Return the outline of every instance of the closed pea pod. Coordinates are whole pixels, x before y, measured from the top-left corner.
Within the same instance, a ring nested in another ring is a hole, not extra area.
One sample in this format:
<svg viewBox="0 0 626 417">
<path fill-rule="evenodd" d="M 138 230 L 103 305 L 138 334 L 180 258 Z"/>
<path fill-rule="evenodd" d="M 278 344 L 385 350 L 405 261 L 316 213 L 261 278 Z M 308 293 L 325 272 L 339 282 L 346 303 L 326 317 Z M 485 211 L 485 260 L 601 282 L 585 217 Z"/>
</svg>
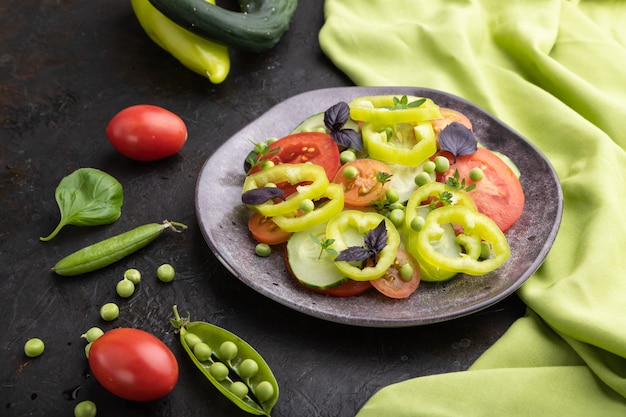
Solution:
<svg viewBox="0 0 626 417">
<path fill-rule="evenodd" d="M 176 227 L 187 228 L 184 224 L 176 222 L 170 222 L 166 220 L 162 224 L 152 223 L 143 225 L 121 234 L 109 238 L 83 248 L 67 256 L 56 263 L 52 270 L 59 275 L 68 276 L 73 276 L 82 274 L 102 268 L 120 260 L 146 246 L 154 240 L 167 228 L 180 232 Z"/>
<path fill-rule="evenodd" d="M 222 328 L 206 322 L 190 321 L 186 318 L 182 319 L 179 314 L 176 306 L 174 306 L 174 317 L 171 321 L 172 325 L 179 330 L 181 344 L 196 366 L 219 391 L 241 409 L 251 414 L 269 416 L 272 409 L 277 402 L 279 391 L 276 379 L 267 363 L 253 347 L 236 335 Z M 194 353 L 188 342 L 197 339 L 211 347 L 212 355 L 205 360 L 200 360 Z M 249 390 L 244 395 L 242 384 Z"/>
</svg>

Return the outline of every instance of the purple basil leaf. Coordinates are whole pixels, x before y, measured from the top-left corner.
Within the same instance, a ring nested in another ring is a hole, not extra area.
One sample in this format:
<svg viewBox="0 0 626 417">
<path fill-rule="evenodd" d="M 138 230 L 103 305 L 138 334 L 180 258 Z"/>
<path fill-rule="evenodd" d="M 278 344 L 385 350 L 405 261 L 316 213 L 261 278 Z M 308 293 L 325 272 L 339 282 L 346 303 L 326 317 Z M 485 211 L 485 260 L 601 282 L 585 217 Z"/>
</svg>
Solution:
<svg viewBox="0 0 626 417">
<path fill-rule="evenodd" d="M 335 131 L 341 129 L 348 120 L 350 113 L 349 107 L 347 103 L 343 102 L 339 102 L 331 107 L 325 111 L 324 116 L 324 122 L 326 127 L 331 131 Z"/>
<path fill-rule="evenodd" d="M 362 139 L 360 133 L 352 129 L 342 129 L 338 130 L 331 130 L 330 134 L 334 141 L 340 146 L 353 149 L 359 152 L 363 150 L 363 144 Z"/>
<path fill-rule="evenodd" d="M 370 255 L 375 255 L 381 252 L 387 244 L 387 231 L 384 219 L 379 224 L 375 229 L 369 231 L 365 238 L 365 244 L 369 251 Z"/>
<path fill-rule="evenodd" d="M 352 246 L 342 250 L 339 254 L 335 259 L 335 261 L 363 261 L 369 258 L 370 254 L 368 250 L 363 247 L 356 246 Z"/>
<path fill-rule="evenodd" d="M 275 187 L 263 187 L 250 190 L 242 194 L 242 203 L 247 204 L 253 205 L 262 204 L 272 199 L 276 198 L 280 198 L 284 200 L 284 192 L 282 189 Z"/>
<path fill-rule="evenodd" d="M 439 148 L 442 150 L 448 151 L 453 154 L 455 163 L 456 162 L 457 156 L 474 154 L 477 149 L 477 141 L 472 131 L 459 122 L 453 122 L 444 128 L 440 133 L 438 139 Z"/>
</svg>

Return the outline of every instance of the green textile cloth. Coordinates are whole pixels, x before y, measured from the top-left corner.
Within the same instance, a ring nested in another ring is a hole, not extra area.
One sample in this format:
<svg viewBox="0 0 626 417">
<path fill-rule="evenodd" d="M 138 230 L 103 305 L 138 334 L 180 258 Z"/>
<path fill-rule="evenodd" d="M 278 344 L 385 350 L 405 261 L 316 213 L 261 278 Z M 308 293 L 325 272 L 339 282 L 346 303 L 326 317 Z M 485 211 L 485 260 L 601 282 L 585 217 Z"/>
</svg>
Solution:
<svg viewBox="0 0 626 417">
<path fill-rule="evenodd" d="M 506 0 L 325 0 L 325 22 L 318 36 L 323 52 L 358 86 L 386 85 L 427 87 L 454 93 L 486 109 L 535 144 L 555 166 L 564 194 L 564 209 L 560 232 L 543 266 L 517 291 L 528 310 L 468 371 L 412 378 L 380 389 L 360 410 L 357 417 L 384 416 L 464 416 L 601 417 L 626 416 L 626 49 L 626 1 Z"/>
</svg>

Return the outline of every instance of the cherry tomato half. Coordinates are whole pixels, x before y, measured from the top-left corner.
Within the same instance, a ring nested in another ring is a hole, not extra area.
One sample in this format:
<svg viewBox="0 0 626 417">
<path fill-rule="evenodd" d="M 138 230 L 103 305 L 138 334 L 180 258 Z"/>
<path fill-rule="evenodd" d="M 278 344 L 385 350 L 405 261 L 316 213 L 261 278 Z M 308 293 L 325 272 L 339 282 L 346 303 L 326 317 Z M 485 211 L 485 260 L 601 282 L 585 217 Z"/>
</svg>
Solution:
<svg viewBox="0 0 626 417">
<path fill-rule="evenodd" d="M 274 222 L 271 218 L 264 216 L 259 213 L 254 212 L 248 222 L 248 227 L 253 237 L 256 241 L 270 245 L 275 245 L 286 242 L 288 240 L 292 233 L 284 231 L 277 225 Z"/>
<path fill-rule="evenodd" d="M 372 286 L 380 292 L 388 297 L 393 298 L 400 299 L 409 297 L 418 287 L 421 279 L 420 268 L 416 260 L 405 250 L 397 248 L 396 258 L 392 266 L 388 270 L 384 276 L 378 279 L 370 281 Z M 402 279 L 400 269 L 408 262 L 411 267 L 413 273 L 409 279 Z"/>
<path fill-rule="evenodd" d="M 132 328 L 118 328 L 106 332 L 93 342 L 89 351 L 89 364 L 92 372 L 97 381 L 112 394 L 131 401 L 151 401 L 162 397 L 171 392 L 178 380 L 179 370 L 177 361 L 173 353 L 160 339 L 145 331 Z"/>
<path fill-rule="evenodd" d="M 390 186 L 390 182 L 380 182 L 377 178 L 378 173 L 384 173 L 391 174 L 392 172 L 388 165 L 381 161 L 370 159 L 357 159 L 343 165 L 332 180 L 332 182 L 341 185 L 344 190 L 344 200 L 346 206 L 355 207 L 366 207 L 372 205 L 372 201 L 386 199 L 386 191 Z M 343 173 L 347 169 L 356 169 L 358 174 L 354 178 L 349 178 Z"/>
<path fill-rule="evenodd" d="M 139 161 L 153 161 L 170 156 L 178 152 L 185 144 L 188 134 L 184 121 L 177 115 L 161 107 L 152 105 L 135 105 L 122 110 L 111 119 L 106 128 L 106 136 L 117 151 L 129 158 Z"/>
<path fill-rule="evenodd" d="M 521 215 L 523 211 L 525 200 L 524 192 L 518 178 L 508 165 L 494 153 L 484 148 L 479 148 L 476 152 L 470 155 L 458 156 L 455 163 L 453 156 L 448 152 L 443 151 L 437 154 L 445 156 L 450 160 L 450 168 L 445 172 L 437 175 L 437 180 L 445 183 L 447 178 L 454 176 L 454 171 L 458 169 L 460 179 L 465 179 L 467 185 L 476 184 L 475 188 L 468 193 L 477 206 L 477 210 L 494 220 L 503 232 L 509 229 Z M 470 180 L 469 175 L 471 169 L 476 167 L 481 169 L 484 175 L 482 179 L 476 182 Z"/>
</svg>

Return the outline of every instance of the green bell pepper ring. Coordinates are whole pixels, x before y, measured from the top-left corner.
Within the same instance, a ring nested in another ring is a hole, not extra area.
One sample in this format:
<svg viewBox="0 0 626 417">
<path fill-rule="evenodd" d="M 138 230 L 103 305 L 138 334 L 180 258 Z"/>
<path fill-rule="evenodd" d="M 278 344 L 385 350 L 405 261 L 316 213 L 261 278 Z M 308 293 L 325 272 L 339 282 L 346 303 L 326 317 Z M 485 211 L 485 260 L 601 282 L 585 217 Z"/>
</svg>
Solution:
<svg viewBox="0 0 626 417">
<path fill-rule="evenodd" d="M 420 101 L 424 98 L 412 96 L 405 96 L 409 106 L 397 107 L 398 96 L 392 95 L 379 95 L 377 96 L 365 96 L 354 99 L 349 105 L 350 109 L 350 115 L 353 120 L 380 124 L 417 123 L 440 118 L 442 117 L 438 106 L 430 99 L 426 99 L 420 106 L 410 107 L 410 103 Z"/>
<path fill-rule="evenodd" d="M 310 212 L 297 216 L 294 212 L 289 215 L 274 216 L 271 220 L 283 230 L 289 232 L 296 232 L 305 230 L 319 224 L 325 223 L 342 211 L 344 204 L 344 199 L 343 188 L 337 184 L 330 183 L 326 189 L 318 199 L 326 198 L 328 200 Z"/>
<path fill-rule="evenodd" d="M 384 221 L 387 234 L 387 244 L 378 254 L 376 264 L 372 266 L 367 265 L 361 268 L 348 261 L 336 261 L 334 265 L 347 277 L 359 281 L 366 281 L 381 278 L 395 261 L 396 252 L 400 244 L 400 235 L 392 222 L 383 215 L 373 212 L 364 212 L 356 210 L 346 210 L 333 217 L 326 226 L 326 239 L 333 239 L 332 249 L 339 252 L 353 246 L 364 246 L 364 236 Z"/>
<path fill-rule="evenodd" d="M 306 199 L 317 199 L 328 187 L 329 181 L 323 168 L 319 165 L 303 163 L 301 164 L 280 164 L 272 166 L 247 176 L 244 182 L 242 194 L 250 190 L 263 187 L 267 184 L 276 184 L 286 182 L 292 185 L 303 183 L 305 184 L 296 186 L 297 192 L 290 195 L 283 201 L 278 202 L 270 201 L 265 203 L 252 205 L 247 205 L 250 209 L 267 217 L 271 217 L 283 215 L 287 215 L 294 212 L 298 209 L 300 202 Z"/>
<path fill-rule="evenodd" d="M 417 250 L 425 261 L 434 266 L 443 270 L 454 271 L 475 276 L 483 275 L 494 270 L 504 264 L 510 256 L 510 248 L 505 236 L 495 222 L 488 217 L 465 206 L 458 205 L 438 208 L 432 211 L 427 217 L 424 225 L 417 237 Z M 492 256 L 486 259 L 479 259 L 480 251 L 471 250 L 467 253 L 460 253 L 456 256 L 450 256 L 437 250 L 437 243 L 441 238 L 443 233 L 442 224 L 454 224 L 462 227 L 464 236 L 456 242 L 461 243 L 471 241 L 479 243 L 483 241 L 490 245 Z"/>
<path fill-rule="evenodd" d="M 365 149 L 371 158 L 405 166 L 416 167 L 436 153 L 437 149 L 437 140 L 431 121 L 426 121 L 415 124 L 402 123 L 391 125 L 378 125 L 367 121 L 362 128 L 362 135 Z"/>
</svg>

